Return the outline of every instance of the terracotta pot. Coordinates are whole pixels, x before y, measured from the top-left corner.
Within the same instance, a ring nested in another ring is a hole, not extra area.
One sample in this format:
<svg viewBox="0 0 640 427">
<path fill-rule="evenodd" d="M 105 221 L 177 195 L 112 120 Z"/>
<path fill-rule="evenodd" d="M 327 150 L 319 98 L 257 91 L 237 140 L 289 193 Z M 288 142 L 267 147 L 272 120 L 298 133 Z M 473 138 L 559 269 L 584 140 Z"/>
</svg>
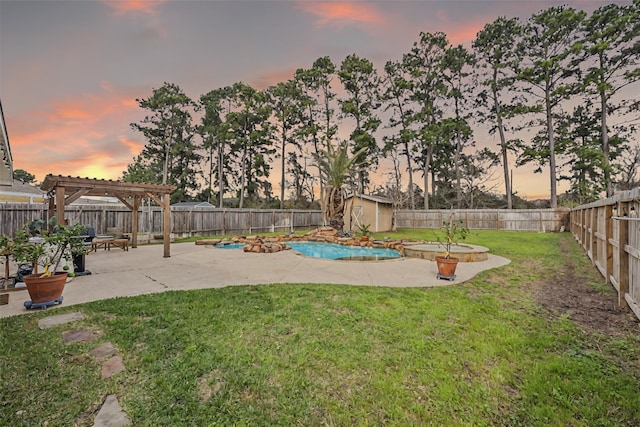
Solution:
<svg viewBox="0 0 640 427">
<path fill-rule="evenodd" d="M 31 298 L 32 303 L 40 303 L 53 301 L 61 297 L 68 276 L 68 272 L 58 272 L 54 275 L 49 277 L 40 277 L 40 274 L 35 274 L 25 275 L 23 279 L 26 284 L 28 292 Z"/>
<path fill-rule="evenodd" d="M 438 268 L 438 271 L 440 275 L 446 278 L 451 278 L 455 276 L 455 272 L 459 259 L 453 257 L 447 258 L 440 256 L 436 256 L 436 260 Z"/>
</svg>

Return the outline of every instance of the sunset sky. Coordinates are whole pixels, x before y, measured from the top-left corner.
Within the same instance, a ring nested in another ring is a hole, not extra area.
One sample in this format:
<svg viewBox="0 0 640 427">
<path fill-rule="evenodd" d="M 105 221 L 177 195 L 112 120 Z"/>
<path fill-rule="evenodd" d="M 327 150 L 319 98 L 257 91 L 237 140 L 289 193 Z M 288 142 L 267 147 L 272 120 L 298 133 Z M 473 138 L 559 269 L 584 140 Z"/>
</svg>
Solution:
<svg viewBox="0 0 640 427">
<path fill-rule="evenodd" d="M 130 123 L 140 121 L 144 115 L 134 99 L 148 97 L 165 82 L 177 83 L 193 100 L 211 90 L 242 81 L 258 89 L 290 79 L 297 68 L 309 68 L 315 59 L 329 55 L 336 65 L 352 52 L 370 60 L 379 68 L 388 60 L 396 60 L 409 50 L 421 31 L 446 33 L 451 43 L 469 46 L 479 29 L 501 16 L 526 18 L 547 7 L 566 4 L 590 13 L 605 1 L 455 1 L 369 1 L 341 2 L 256 0 L 252 1 L 126 0 L 114 1 L 0 0 L 0 94 L 14 161 L 14 169 L 24 169 L 36 175 L 39 182 L 48 173 L 95 178 L 117 179 L 146 143 L 141 135 L 131 130 Z M 548 195 L 548 174 L 534 175 L 530 169 L 514 170 L 515 192 L 530 199 Z M 491 136 L 475 135 L 478 143 L 495 144 Z M 274 183 L 274 193 L 279 195 L 279 185 Z"/>
</svg>

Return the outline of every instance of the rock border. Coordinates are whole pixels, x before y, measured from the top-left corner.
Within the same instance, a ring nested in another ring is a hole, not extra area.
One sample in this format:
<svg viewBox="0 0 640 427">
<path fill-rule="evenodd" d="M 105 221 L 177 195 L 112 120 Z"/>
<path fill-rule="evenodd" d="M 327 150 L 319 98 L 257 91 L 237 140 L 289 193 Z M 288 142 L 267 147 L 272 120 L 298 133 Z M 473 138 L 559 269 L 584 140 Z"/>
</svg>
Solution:
<svg viewBox="0 0 640 427">
<path fill-rule="evenodd" d="M 272 253 L 292 249 L 285 243 L 290 242 L 299 242 L 304 241 L 339 244 L 345 246 L 352 246 L 378 248 L 393 249 L 399 251 L 400 256 L 404 256 L 404 244 L 409 243 L 408 239 L 397 240 L 386 238 L 383 240 L 374 240 L 370 239 L 366 236 L 358 237 L 353 234 L 345 235 L 341 235 L 336 229 L 329 227 L 321 227 L 302 235 L 298 235 L 294 233 L 290 233 L 282 236 L 259 236 L 261 235 L 235 236 L 230 239 L 205 239 L 196 241 L 195 245 L 215 245 L 235 243 L 241 243 L 246 245 L 243 247 L 244 252 L 257 253 Z"/>
</svg>

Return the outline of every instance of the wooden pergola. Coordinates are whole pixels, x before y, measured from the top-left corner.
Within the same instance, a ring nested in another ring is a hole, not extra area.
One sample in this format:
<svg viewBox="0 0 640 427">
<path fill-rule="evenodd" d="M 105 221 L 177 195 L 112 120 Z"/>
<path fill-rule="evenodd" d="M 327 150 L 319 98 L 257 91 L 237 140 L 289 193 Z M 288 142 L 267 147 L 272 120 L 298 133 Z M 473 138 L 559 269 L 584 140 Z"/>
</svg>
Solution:
<svg viewBox="0 0 640 427">
<path fill-rule="evenodd" d="M 173 185 L 166 185 L 131 182 L 124 182 L 100 179 L 96 179 L 54 175 L 48 174 L 39 188 L 48 193 L 49 199 L 49 218 L 56 214 L 57 223 L 62 224 L 65 218 L 65 207 L 83 196 L 115 197 L 132 211 L 132 248 L 137 248 L 138 220 L 137 215 L 143 197 L 149 197 L 162 207 L 163 213 L 163 231 L 164 257 L 170 257 L 170 231 L 171 227 L 170 204 L 170 194 L 177 188 Z"/>
</svg>

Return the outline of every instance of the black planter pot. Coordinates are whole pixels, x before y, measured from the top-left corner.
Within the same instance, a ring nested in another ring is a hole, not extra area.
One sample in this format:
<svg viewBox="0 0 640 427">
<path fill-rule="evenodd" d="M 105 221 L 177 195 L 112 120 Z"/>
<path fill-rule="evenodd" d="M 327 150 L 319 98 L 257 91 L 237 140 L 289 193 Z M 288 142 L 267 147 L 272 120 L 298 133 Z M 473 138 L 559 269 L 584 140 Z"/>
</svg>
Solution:
<svg viewBox="0 0 640 427">
<path fill-rule="evenodd" d="M 78 273 L 84 272 L 85 270 L 85 254 L 81 254 L 73 257 L 74 271 Z"/>
</svg>

